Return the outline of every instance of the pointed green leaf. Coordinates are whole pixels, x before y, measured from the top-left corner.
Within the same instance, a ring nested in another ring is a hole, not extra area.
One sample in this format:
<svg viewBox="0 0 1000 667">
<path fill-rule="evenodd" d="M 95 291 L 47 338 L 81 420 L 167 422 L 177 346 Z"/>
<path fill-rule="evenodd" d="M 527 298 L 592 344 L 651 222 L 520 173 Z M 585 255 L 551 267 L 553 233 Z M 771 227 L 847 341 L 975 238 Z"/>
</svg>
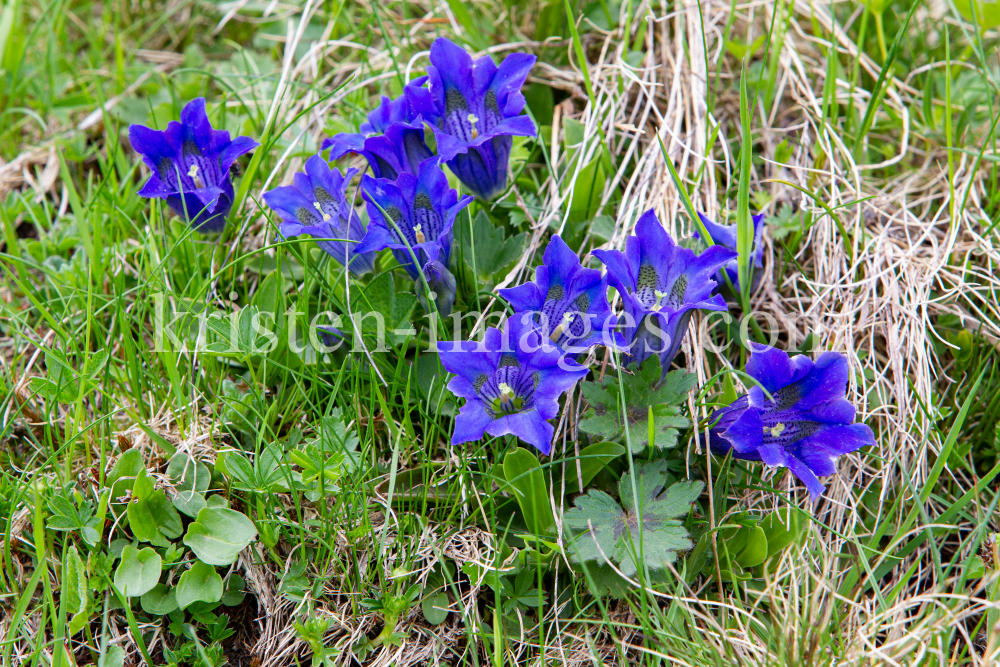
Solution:
<svg viewBox="0 0 1000 667">
<path fill-rule="evenodd" d="M 503 472 L 522 511 L 522 516 L 529 531 L 537 535 L 549 533 L 555 524 L 549 497 L 548 488 L 537 457 L 525 448 L 518 448 L 504 457 Z"/>
</svg>

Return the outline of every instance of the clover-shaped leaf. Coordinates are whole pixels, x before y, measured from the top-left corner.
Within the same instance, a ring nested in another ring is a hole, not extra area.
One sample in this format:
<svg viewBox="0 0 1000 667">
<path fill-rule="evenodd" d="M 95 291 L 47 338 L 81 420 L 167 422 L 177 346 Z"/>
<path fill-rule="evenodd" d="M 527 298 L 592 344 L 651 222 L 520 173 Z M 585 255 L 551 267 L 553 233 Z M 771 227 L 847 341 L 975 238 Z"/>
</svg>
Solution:
<svg viewBox="0 0 1000 667">
<path fill-rule="evenodd" d="M 649 446 L 650 426 L 649 420 L 652 416 L 653 445 L 659 450 L 676 447 L 679 430 L 689 425 L 688 419 L 681 414 L 681 406 L 687 394 L 696 385 L 696 376 L 681 370 L 671 371 L 660 382 L 661 370 L 659 358 L 654 355 L 645 361 L 640 370 L 633 364 L 627 372 L 623 371 L 621 387 L 616 372 L 608 372 L 600 382 L 586 382 L 581 385 L 581 390 L 591 407 L 580 422 L 580 429 L 606 439 L 621 437 L 627 424 L 629 442 L 633 452 L 638 452 Z M 625 400 L 625 418 L 622 417 L 622 393 Z"/>
<path fill-rule="evenodd" d="M 593 489 L 575 500 L 575 507 L 566 512 L 563 523 L 574 531 L 571 541 L 571 554 L 575 561 L 614 561 L 624 575 L 633 576 L 638 570 L 638 564 L 642 559 L 651 570 L 661 569 L 676 560 L 678 552 L 690 549 L 693 545 L 681 521 L 676 518 L 688 512 L 690 506 L 700 495 L 703 483 L 691 481 L 676 483 L 660 493 L 667 481 L 666 462 L 659 460 L 644 465 L 635 476 L 635 490 L 638 494 L 638 503 L 633 493 L 632 475 L 624 475 L 619 483 L 621 505 L 605 492 Z"/>
</svg>

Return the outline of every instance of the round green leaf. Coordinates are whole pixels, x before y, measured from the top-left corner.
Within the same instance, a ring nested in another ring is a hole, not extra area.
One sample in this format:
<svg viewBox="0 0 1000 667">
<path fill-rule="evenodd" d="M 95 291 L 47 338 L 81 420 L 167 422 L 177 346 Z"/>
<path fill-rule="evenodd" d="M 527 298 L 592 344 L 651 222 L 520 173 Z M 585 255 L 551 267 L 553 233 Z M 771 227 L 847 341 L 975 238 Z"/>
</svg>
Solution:
<svg viewBox="0 0 1000 667">
<path fill-rule="evenodd" d="M 178 604 L 176 598 L 175 589 L 169 588 L 164 584 L 160 583 L 146 593 L 141 596 L 140 603 L 143 610 L 149 614 L 154 615 L 164 616 L 172 612 L 178 608 Z"/>
<path fill-rule="evenodd" d="M 207 503 L 203 495 L 194 489 L 182 491 L 171 500 L 173 506 L 180 512 L 191 517 L 196 517 L 200 510 L 206 507 Z"/>
<path fill-rule="evenodd" d="M 116 570 L 114 577 L 114 584 L 122 594 L 128 597 L 138 597 L 153 589 L 158 582 L 162 566 L 161 557 L 150 547 L 138 550 L 130 544 L 123 549 L 121 562 Z"/>
<path fill-rule="evenodd" d="M 227 499 L 221 495 L 215 494 L 207 498 L 207 507 L 214 509 L 217 508 L 228 508 L 229 504 Z"/>
<path fill-rule="evenodd" d="M 193 490 L 203 494 L 208 488 L 212 477 L 208 468 L 203 463 L 196 461 L 184 452 L 177 452 L 170 460 L 167 467 L 167 474 L 174 482 L 175 487 L 181 492 Z"/>
<path fill-rule="evenodd" d="M 183 543 L 191 548 L 200 560 L 211 565 L 226 566 L 235 562 L 240 551 L 248 545 L 257 536 L 257 531 L 252 521 L 240 512 L 227 508 L 212 508 L 206 507 L 199 512 L 196 521 L 189 524 Z"/>
<path fill-rule="evenodd" d="M 224 593 L 221 600 L 222 604 L 226 606 L 236 606 L 242 603 L 245 597 L 245 591 L 246 583 L 243 577 L 239 574 L 233 573 L 227 579 Z"/>
<path fill-rule="evenodd" d="M 447 594 L 442 592 L 424 597 L 421 603 L 421 608 L 425 619 L 432 625 L 437 625 L 443 623 L 446 619 L 450 612 L 447 608 L 449 603 Z"/>
<path fill-rule="evenodd" d="M 211 603 L 219 602 L 223 595 L 223 580 L 214 567 L 199 560 L 195 562 L 189 570 L 182 574 L 176 587 L 176 598 L 177 604 L 182 610 L 195 601 Z"/>
<path fill-rule="evenodd" d="M 124 649 L 118 645 L 113 644 L 108 646 L 108 649 L 104 657 L 100 661 L 98 667 L 123 667 L 126 655 Z"/>
<path fill-rule="evenodd" d="M 976 555 L 966 563 L 966 571 L 965 573 L 966 579 L 976 579 L 984 577 L 986 573 L 985 563 L 980 556 Z"/>
</svg>

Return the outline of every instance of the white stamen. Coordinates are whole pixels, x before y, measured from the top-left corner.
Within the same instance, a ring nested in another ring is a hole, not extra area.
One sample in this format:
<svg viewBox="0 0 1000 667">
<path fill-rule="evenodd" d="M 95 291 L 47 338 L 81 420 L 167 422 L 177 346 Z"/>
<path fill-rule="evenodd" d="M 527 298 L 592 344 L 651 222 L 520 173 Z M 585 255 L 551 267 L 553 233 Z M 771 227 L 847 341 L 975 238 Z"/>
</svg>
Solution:
<svg viewBox="0 0 1000 667">
<path fill-rule="evenodd" d="M 316 209 L 322 216 L 324 221 L 329 221 L 331 218 L 330 214 L 324 212 L 319 202 L 314 202 L 313 205 Z"/>
<path fill-rule="evenodd" d="M 773 437 L 779 437 L 786 427 L 784 423 L 779 422 L 775 426 L 771 427 L 763 426 L 764 436 L 769 434 Z"/>
<path fill-rule="evenodd" d="M 475 115 L 471 113 L 467 115 L 467 119 L 472 126 L 472 138 L 475 139 L 478 137 L 478 131 L 475 126 L 479 119 Z"/>
<path fill-rule="evenodd" d="M 503 382 L 498 383 L 498 387 L 500 390 L 502 395 L 508 396 L 512 396 L 514 392 L 511 386 Z"/>
<path fill-rule="evenodd" d="M 569 325 L 574 320 L 575 313 L 569 312 L 565 312 L 559 325 L 555 328 L 550 336 L 550 340 L 557 342 L 558 340 Z"/>
<path fill-rule="evenodd" d="M 204 187 L 203 181 L 201 179 L 198 174 L 199 172 L 199 168 L 197 164 L 192 164 L 189 169 L 187 175 L 193 179 L 196 188 L 200 189 Z"/>
<path fill-rule="evenodd" d="M 421 244 L 426 242 L 426 238 L 423 232 L 420 224 L 414 225 L 414 232 L 418 243 Z"/>
</svg>

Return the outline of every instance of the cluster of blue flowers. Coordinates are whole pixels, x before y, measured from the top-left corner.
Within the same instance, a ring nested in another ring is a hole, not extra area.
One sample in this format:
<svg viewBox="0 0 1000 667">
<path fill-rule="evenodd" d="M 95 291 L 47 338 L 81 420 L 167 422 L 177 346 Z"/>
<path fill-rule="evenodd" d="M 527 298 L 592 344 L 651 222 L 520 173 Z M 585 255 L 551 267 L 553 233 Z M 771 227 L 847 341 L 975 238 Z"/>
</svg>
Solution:
<svg viewBox="0 0 1000 667">
<path fill-rule="evenodd" d="M 320 155 L 311 156 L 290 184 L 264 193 L 264 201 L 283 219 L 278 229 L 283 238 L 310 234 L 320 247 L 356 277 L 374 271 L 376 253 L 387 248 L 417 285 L 426 283 L 442 316 L 451 312 L 457 284 L 450 266 L 455 216 L 474 199 L 451 188 L 441 165 L 446 164 L 470 193 L 486 201 L 506 190 L 513 137 L 537 135 L 520 90 L 536 58 L 515 52 L 496 66 L 488 56 L 477 60 L 444 37 L 433 42 L 427 75 L 412 80 L 396 100 L 385 97 L 356 134 L 340 134 L 322 142 L 332 161 L 351 153 L 364 156 L 372 173 L 361 175 L 359 188 L 367 210 L 368 224 L 361 221 L 347 187 L 359 171 L 341 172 Z M 640 217 L 623 250 L 596 250 L 593 255 L 606 266 L 606 273 L 584 267 L 576 253 L 558 236 L 552 236 L 533 281 L 499 292 L 516 313 L 499 328 L 488 328 L 482 342 L 438 343 L 441 364 L 454 376 L 448 389 L 466 400 L 456 419 L 452 444 L 509 433 L 549 454 L 560 397 L 590 372 L 579 361 L 593 347 L 600 344 L 620 352 L 626 365 L 658 355 L 664 375 L 676 356 L 695 310 L 725 311 L 728 305 L 719 288 L 729 279 L 738 290 L 736 228 L 701 218 L 714 243 L 700 254 L 676 244 L 651 210 Z M 875 442 L 870 427 L 854 423 L 854 407 L 846 398 L 848 367 L 845 357 L 829 351 L 814 361 L 764 346 L 755 346 L 746 370 L 760 385 L 713 414 L 709 442 L 713 452 L 789 468 L 816 498 L 824 489 L 817 477 L 833 473 L 835 457 Z M 211 128 L 202 98 L 190 102 L 164 132 L 134 125 L 129 129 L 132 143 L 153 173 L 139 194 L 162 199 L 197 231 L 221 232 L 235 197 L 229 171 L 235 160 L 258 146 L 254 140 Z M 762 268 L 762 216 L 754 216 L 753 288 L 757 287 Z M 608 286 L 617 290 L 624 306 L 620 320 L 608 302 Z M 425 142 L 425 126 L 432 130 L 437 154 Z"/>
<path fill-rule="evenodd" d="M 510 54 L 498 68 L 488 56 L 474 61 L 468 53 L 444 37 L 433 42 L 427 74 L 408 83 L 402 96 L 394 100 L 385 97 L 356 134 L 340 134 L 323 141 L 322 150 L 330 149 L 330 161 L 354 152 L 365 157 L 373 175 L 363 174 L 359 185 L 369 218 L 367 226 L 360 220 L 347 187 L 357 170 L 343 174 L 320 155 L 312 156 L 290 184 L 265 192 L 263 199 L 282 219 L 278 232 L 285 238 L 302 235 L 314 237 L 320 247 L 357 277 L 374 270 L 375 253 L 388 248 L 414 281 L 426 283 L 442 316 L 451 314 L 457 282 L 449 269 L 455 216 L 474 199 L 471 195 L 460 196 L 449 184 L 441 165 L 446 164 L 471 193 L 487 201 L 506 190 L 513 136 L 537 136 L 533 120 L 521 114 L 526 100 L 520 91 L 536 57 L 520 53 Z M 133 124 L 130 129 L 131 143 L 154 173 L 139 194 L 163 199 L 198 232 L 221 233 L 234 199 L 230 168 L 236 159 L 260 144 L 245 136 L 230 142 L 229 132 L 213 130 L 206 115 L 204 98 L 197 98 L 184 107 L 180 122 L 172 121 L 164 132 Z M 437 155 L 426 144 L 423 127 L 432 127 Z"/>
</svg>

